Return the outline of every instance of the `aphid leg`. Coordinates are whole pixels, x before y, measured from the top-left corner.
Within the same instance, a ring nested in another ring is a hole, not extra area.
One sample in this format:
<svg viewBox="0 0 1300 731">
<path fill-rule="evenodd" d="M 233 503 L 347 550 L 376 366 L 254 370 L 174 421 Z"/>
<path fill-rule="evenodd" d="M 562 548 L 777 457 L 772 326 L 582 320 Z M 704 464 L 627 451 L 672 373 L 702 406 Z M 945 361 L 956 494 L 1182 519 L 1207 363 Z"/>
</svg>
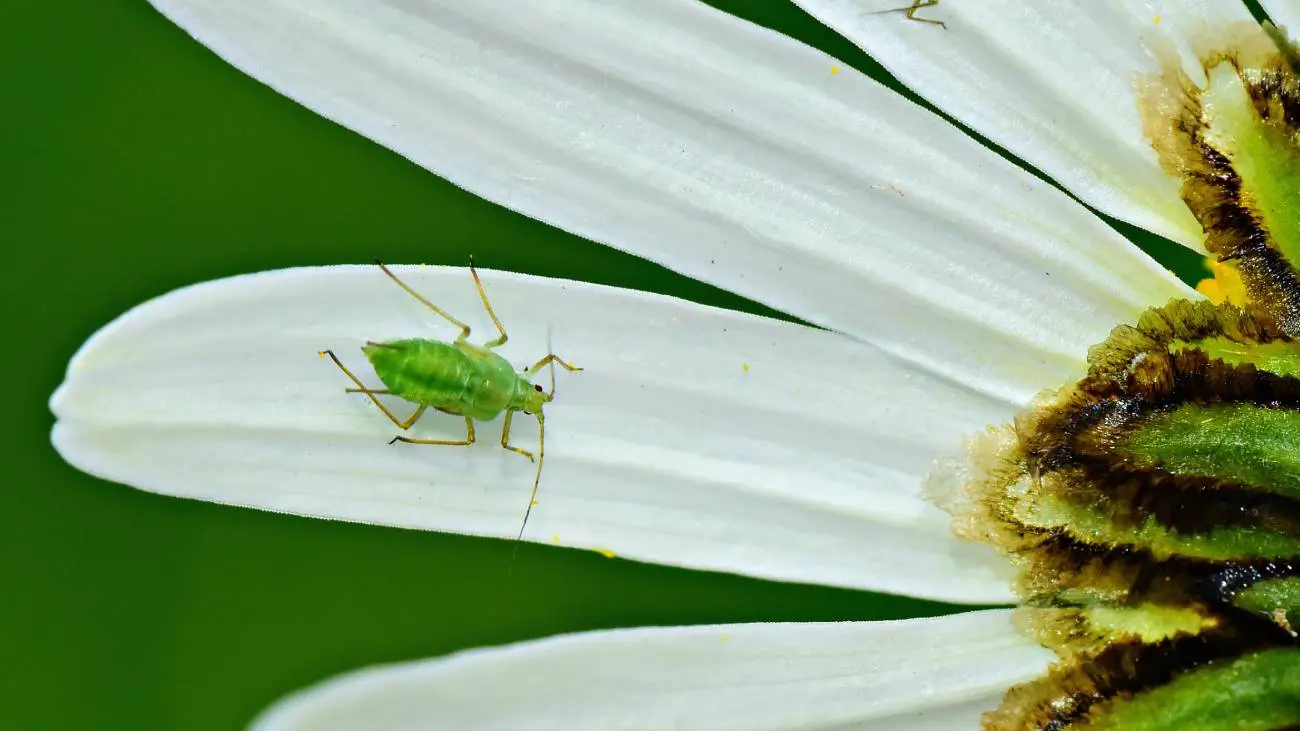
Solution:
<svg viewBox="0 0 1300 731">
<path fill-rule="evenodd" d="M 560 365 L 571 372 L 584 370 L 582 368 L 573 365 L 565 361 L 555 354 L 551 353 L 544 357 L 528 368 L 525 372 L 529 377 L 535 376 L 543 367 L 556 363 Z M 552 365 L 551 374 L 551 388 L 547 396 L 554 396 L 555 386 L 554 370 Z"/>
<path fill-rule="evenodd" d="M 557 355 L 552 353 L 542 358 L 527 369 L 526 372 L 530 377 L 534 375 L 547 365 L 553 363 L 557 363 L 569 371 L 581 371 L 583 368 L 575 366 L 563 360 Z"/>
<path fill-rule="evenodd" d="M 457 446 L 467 446 L 472 445 L 475 441 L 475 432 L 473 424 L 473 420 L 469 417 L 464 417 L 467 431 L 465 440 L 448 440 L 411 438 L 400 435 L 394 437 L 389 443 L 392 444 L 399 441 L 412 444 L 438 445 Z M 421 411 L 425 407 L 421 407 Z"/>
<path fill-rule="evenodd" d="M 490 304 L 478 274 L 474 265 L 472 255 L 470 261 L 470 270 L 482 302 L 489 316 L 499 332 L 499 338 L 485 343 L 483 347 L 488 348 L 495 348 L 507 342 L 508 336 L 501 322 L 494 312 Z"/>
<path fill-rule="evenodd" d="M 937 5 L 940 0 L 913 0 L 912 5 L 905 7 L 892 8 L 884 10 L 872 12 L 868 14 L 881 14 L 893 12 L 901 12 L 905 13 L 907 19 L 918 22 L 938 25 L 946 30 L 946 23 L 942 21 L 918 17 L 915 14 L 921 9 Z"/>
<path fill-rule="evenodd" d="M 376 263 L 387 276 L 418 301 L 434 312 L 442 316 L 457 327 L 461 329 L 461 333 L 455 341 L 459 342 L 465 340 L 472 331 L 468 325 L 454 317 L 446 311 L 432 303 L 403 282 L 380 261 L 376 259 Z"/>
<path fill-rule="evenodd" d="M 376 398 L 376 394 L 387 393 L 387 389 L 369 389 L 345 366 L 341 362 L 331 350 L 321 351 L 328 356 L 345 375 L 357 385 L 357 389 L 345 389 L 345 392 L 363 393 L 396 425 L 403 430 L 409 429 L 422 415 L 427 407 L 421 405 L 407 420 L 400 420 L 380 401 Z"/>
<path fill-rule="evenodd" d="M 909 20 L 925 23 L 938 25 L 942 28 L 946 30 L 946 23 L 943 21 L 917 17 L 916 14 L 920 9 L 937 5 L 940 0 L 914 0 L 912 6 L 906 9 L 905 17 Z"/>
<path fill-rule="evenodd" d="M 528 451 L 509 444 L 509 436 L 513 414 L 514 412 L 507 411 L 504 418 L 501 440 L 501 445 L 503 448 L 522 455 L 528 458 L 530 462 L 534 461 L 534 457 L 532 453 Z"/>
</svg>

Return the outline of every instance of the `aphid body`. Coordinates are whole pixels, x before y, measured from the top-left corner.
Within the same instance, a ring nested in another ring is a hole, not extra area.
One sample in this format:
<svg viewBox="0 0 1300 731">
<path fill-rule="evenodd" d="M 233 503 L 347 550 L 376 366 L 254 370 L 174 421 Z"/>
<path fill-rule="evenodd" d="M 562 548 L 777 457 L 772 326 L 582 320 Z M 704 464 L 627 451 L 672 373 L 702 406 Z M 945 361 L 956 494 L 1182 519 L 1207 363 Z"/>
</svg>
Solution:
<svg viewBox="0 0 1300 731">
<path fill-rule="evenodd" d="M 467 417 L 475 421 L 492 421 L 504 411 L 541 414 L 543 405 L 552 399 L 540 386 L 533 384 L 526 374 L 518 373 L 506 359 L 487 347 L 478 346 L 461 339 L 449 343 L 431 339 L 413 338 L 368 344 L 362 348 L 380 380 L 392 395 L 419 404 Z"/>
<path fill-rule="evenodd" d="M 418 294 L 377 261 L 382 271 L 412 297 L 462 330 L 451 343 L 429 338 L 407 338 L 367 343 L 362 350 L 385 388 L 369 388 L 330 351 L 323 351 L 357 386 L 346 391 L 365 394 L 392 422 L 405 432 L 429 409 L 465 418 L 466 436 L 460 440 L 413 438 L 398 434 L 389 443 L 470 446 L 476 441 L 474 421 L 490 421 L 505 413 L 500 446 L 538 463 L 532 491 L 519 536 L 523 532 L 536 497 L 544 454 L 544 405 L 554 398 L 554 363 L 572 371 L 582 370 L 550 353 L 520 373 L 494 349 L 507 342 L 508 336 L 490 304 L 471 259 L 470 271 L 484 306 L 500 336 L 479 346 L 469 342 L 470 327 Z M 539 426 L 538 455 L 509 443 L 511 420 L 516 411 L 536 417 Z M 417 405 L 414 412 L 403 421 L 376 397 L 387 393 Z M 545 391 L 531 380 L 545 366 L 552 366 L 551 391 Z"/>
</svg>

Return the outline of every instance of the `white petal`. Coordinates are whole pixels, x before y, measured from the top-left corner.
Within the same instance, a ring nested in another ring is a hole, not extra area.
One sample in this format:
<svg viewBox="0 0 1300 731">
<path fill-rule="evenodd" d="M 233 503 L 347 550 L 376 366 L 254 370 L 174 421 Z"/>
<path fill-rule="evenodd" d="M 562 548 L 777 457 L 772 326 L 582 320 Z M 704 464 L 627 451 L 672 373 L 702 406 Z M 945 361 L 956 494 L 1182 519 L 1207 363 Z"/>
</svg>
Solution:
<svg viewBox="0 0 1300 731">
<path fill-rule="evenodd" d="M 385 0 L 154 0 L 163 11 L 232 63 L 289 96 L 490 200 L 877 345 L 995 396 L 1023 401 L 1078 374 L 1086 347 L 1146 307 L 1189 292 L 1067 196 L 992 154 L 942 120 L 814 49 L 688 0 Z"/>
<path fill-rule="evenodd" d="M 1295 0 L 1261 0 L 1261 5 L 1275 24 L 1287 31 L 1287 35 L 1293 40 L 1300 36 L 1300 3 Z"/>
<path fill-rule="evenodd" d="M 866 588 L 959 601 L 1009 600 L 1004 563 L 984 548 L 952 539 L 946 515 L 919 499 L 920 482 L 935 456 L 953 450 L 964 434 L 1009 417 L 1015 408 L 943 381 L 840 335 L 654 295 L 581 283 L 484 272 L 488 294 L 512 338 L 500 352 L 521 367 L 553 349 L 586 370 L 559 374 L 556 400 L 547 410 L 547 453 L 538 499 L 525 535 L 529 540 L 612 551 L 630 558 L 781 579 Z M 333 348 L 367 384 L 379 385 L 357 346 L 368 340 L 414 337 L 452 338 L 457 331 L 392 284 L 376 267 L 289 269 L 189 287 L 140 306 L 100 332 L 76 355 L 54 400 L 56 448 L 75 466 L 98 476 L 163 493 L 298 514 L 461 533 L 515 537 L 527 503 L 534 470 L 526 459 L 498 447 L 499 423 L 481 426 L 473 448 L 387 444 L 398 429 L 360 395 L 343 393 L 346 377 L 317 351 Z M 474 342 L 493 333 L 466 269 L 396 266 L 404 280 L 474 326 Z M 454 439 L 465 435 L 461 418 L 430 412 L 411 430 L 415 436 Z M 536 444 L 536 424 L 520 414 L 511 439 L 526 449 Z M 403 418 L 411 405 L 394 405 Z"/>
<path fill-rule="evenodd" d="M 1179 180 L 1164 174 L 1141 128 L 1134 91 L 1134 73 L 1158 70 L 1149 44 L 1178 49 L 1194 79 L 1201 75 L 1189 48 L 1195 34 L 1235 21 L 1254 22 L 1239 0 L 1089 0 L 1085 2 L 1027 2 L 1023 0 L 985 0 L 978 2 L 941 2 L 918 12 L 918 17 L 944 21 L 946 28 L 907 20 L 902 13 L 872 13 L 886 7 L 908 6 L 908 2 L 889 3 L 885 0 L 794 0 L 798 4 L 863 48 L 902 82 L 942 110 L 1034 166 L 1097 209 L 1202 251 L 1202 231 L 1178 195 Z"/>
<path fill-rule="evenodd" d="M 622 630 L 577 634 L 499 648 L 473 650 L 441 659 L 374 668 L 346 675 L 283 700 L 255 722 L 254 731 L 455 730 L 509 729 L 513 731 L 810 731 L 917 731 L 978 729 L 980 713 L 996 707 L 1007 687 L 1042 673 L 1051 656 L 1014 632 L 1004 609 L 938 618 L 868 623 L 749 624 Z"/>
</svg>

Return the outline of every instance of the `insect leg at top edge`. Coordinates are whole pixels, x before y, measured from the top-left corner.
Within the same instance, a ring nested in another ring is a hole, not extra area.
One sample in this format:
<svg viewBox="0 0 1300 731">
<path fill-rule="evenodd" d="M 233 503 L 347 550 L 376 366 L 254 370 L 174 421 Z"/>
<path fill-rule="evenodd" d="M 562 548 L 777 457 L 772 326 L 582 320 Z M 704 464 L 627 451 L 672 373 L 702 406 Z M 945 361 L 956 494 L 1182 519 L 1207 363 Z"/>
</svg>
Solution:
<svg viewBox="0 0 1300 731">
<path fill-rule="evenodd" d="M 946 23 L 943 21 L 930 19 L 919 17 L 915 14 L 922 9 L 938 5 L 939 0 L 914 0 L 910 6 L 893 8 L 873 12 L 868 14 L 881 14 L 895 12 L 900 12 L 905 13 L 907 19 L 916 22 L 938 25 L 946 30 Z"/>
<path fill-rule="evenodd" d="M 432 303 L 414 290 L 389 270 L 377 257 L 374 261 L 388 277 L 414 298 L 432 311 L 446 319 L 462 331 L 455 341 L 460 342 L 466 340 L 471 332 L 471 328 L 465 323 L 456 318 L 446 311 Z M 484 302 L 486 306 L 486 300 L 476 272 L 474 271 L 471 258 L 471 271 L 481 296 L 484 296 Z M 500 323 L 496 320 L 495 315 L 491 315 L 494 321 L 500 328 Z M 491 311 L 489 306 L 489 315 Z"/>
<path fill-rule="evenodd" d="M 484 343 L 483 347 L 491 349 L 507 343 L 508 336 L 502 324 L 490 304 L 471 256 L 469 263 L 470 272 L 484 308 L 500 334 L 498 338 Z M 468 335 L 468 327 L 464 333 Z"/>
</svg>

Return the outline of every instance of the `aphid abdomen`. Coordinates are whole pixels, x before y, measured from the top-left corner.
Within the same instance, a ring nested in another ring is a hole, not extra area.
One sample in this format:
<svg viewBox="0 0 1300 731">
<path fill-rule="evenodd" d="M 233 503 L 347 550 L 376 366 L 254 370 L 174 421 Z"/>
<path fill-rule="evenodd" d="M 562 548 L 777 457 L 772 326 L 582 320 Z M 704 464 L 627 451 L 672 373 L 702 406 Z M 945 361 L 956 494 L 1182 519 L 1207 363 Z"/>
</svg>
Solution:
<svg viewBox="0 0 1300 731">
<path fill-rule="evenodd" d="M 467 356 L 451 344 L 427 339 L 403 339 L 365 345 L 362 349 L 381 381 L 393 395 L 414 403 L 461 412 L 459 407 L 464 401 L 468 385 L 475 375 L 475 366 Z M 466 416 L 476 416 L 466 411 Z"/>
<path fill-rule="evenodd" d="M 482 421 L 492 420 L 509 406 L 515 393 L 519 375 L 508 361 L 491 350 L 462 342 L 454 345 L 462 357 L 471 376 L 465 383 L 460 409 L 463 414 Z"/>
</svg>

